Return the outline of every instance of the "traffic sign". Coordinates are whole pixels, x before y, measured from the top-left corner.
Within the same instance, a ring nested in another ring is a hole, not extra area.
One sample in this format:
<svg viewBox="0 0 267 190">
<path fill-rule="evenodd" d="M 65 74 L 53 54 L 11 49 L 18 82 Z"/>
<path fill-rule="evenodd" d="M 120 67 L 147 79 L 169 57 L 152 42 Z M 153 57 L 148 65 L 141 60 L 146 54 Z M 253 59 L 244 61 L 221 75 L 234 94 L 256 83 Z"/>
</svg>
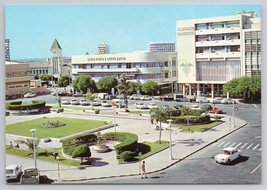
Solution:
<svg viewBox="0 0 267 190">
<path fill-rule="evenodd" d="M 233 109 L 237 112 L 238 111 L 238 107 L 236 107 Z"/>
</svg>

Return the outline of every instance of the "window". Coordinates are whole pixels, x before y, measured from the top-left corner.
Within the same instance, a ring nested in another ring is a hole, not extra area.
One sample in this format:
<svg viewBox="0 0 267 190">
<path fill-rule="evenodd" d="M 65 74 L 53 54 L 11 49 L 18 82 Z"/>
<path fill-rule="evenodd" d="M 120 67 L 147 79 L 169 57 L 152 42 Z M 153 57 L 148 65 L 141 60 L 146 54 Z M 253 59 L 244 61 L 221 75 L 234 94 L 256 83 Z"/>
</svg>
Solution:
<svg viewBox="0 0 267 190">
<path fill-rule="evenodd" d="M 175 77 L 176 75 L 176 71 L 172 71 L 172 77 Z"/>
<path fill-rule="evenodd" d="M 121 63 L 119 63 L 118 66 L 118 68 L 121 68 Z"/>
</svg>

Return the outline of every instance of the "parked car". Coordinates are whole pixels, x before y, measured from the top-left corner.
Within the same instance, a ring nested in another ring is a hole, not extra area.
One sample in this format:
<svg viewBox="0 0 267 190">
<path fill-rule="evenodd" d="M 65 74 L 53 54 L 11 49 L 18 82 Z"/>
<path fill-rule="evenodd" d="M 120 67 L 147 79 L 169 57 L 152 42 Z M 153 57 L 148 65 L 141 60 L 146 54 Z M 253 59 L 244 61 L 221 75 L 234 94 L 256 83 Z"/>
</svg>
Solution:
<svg viewBox="0 0 267 190">
<path fill-rule="evenodd" d="M 196 102 L 201 103 L 207 103 L 210 101 L 205 97 L 197 97 L 196 100 Z"/>
<path fill-rule="evenodd" d="M 23 184 L 39 184 L 40 182 L 40 174 L 38 169 L 36 168 L 28 168 L 27 170 L 26 168 L 21 176 L 20 183 Z"/>
<path fill-rule="evenodd" d="M 152 103 L 148 103 L 147 106 L 149 109 L 158 108 L 158 107 L 155 103 L 151 102 Z"/>
<path fill-rule="evenodd" d="M 111 105 L 107 100 L 103 100 L 102 102 L 101 100 L 101 106 L 106 107 L 111 107 Z"/>
<path fill-rule="evenodd" d="M 163 109 L 169 109 L 171 107 L 169 105 L 165 104 L 164 104 L 160 107 Z"/>
<path fill-rule="evenodd" d="M 123 100 L 119 99 L 112 99 L 112 106 L 115 106 L 117 108 L 122 108 L 126 106 L 123 104 Z"/>
<path fill-rule="evenodd" d="M 92 105 L 95 106 L 100 106 L 102 104 L 99 103 L 97 99 L 95 99 L 92 101 Z"/>
<path fill-rule="evenodd" d="M 142 95 L 141 95 L 134 94 L 130 96 L 129 99 L 132 100 L 140 100 L 140 99 Z"/>
<path fill-rule="evenodd" d="M 232 104 L 233 102 L 233 100 L 229 98 L 225 98 L 221 100 L 221 103 L 226 104 Z"/>
<path fill-rule="evenodd" d="M 24 96 L 24 98 L 29 98 L 36 97 L 36 94 L 34 93 L 28 92 L 30 93 L 26 93 Z"/>
<path fill-rule="evenodd" d="M 61 103 L 64 105 L 66 105 L 70 104 L 70 101 L 66 99 L 63 99 Z"/>
<path fill-rule="evenodd" d="M 203 110 L 198 106 L 200 105 L 192 105 L 191 104 L 190 109 L 197 110 Z"/>
<path fill-rule="evenodd" d="M 178 109 L 183 107 L 183 105 L 179 104 L 177 104 L 173 106 L 174 109 Z"/>
<path fill-rule="evenodd" d="M 65 91 L 58 91 L 57 94 L 59 96 L 66 96 L 67 94 L 67 92 Z"/>
<path fill-rule="evenodd" d="M 91 104 L 87 101 L 88 100 L 83 99 L 81 100 L 80 100 L 79 104 L 83 106 L 87 106 Z"/>
<path fill-rule="evenodd" d="M 72 99 L 71 101 L 70 99 L 70 104 L 73 105 L 78 105 L 79 103 L 76 99 Z"/>
<path fill-rule="evenodd" d="M 178 102 L 185 102 L 190 101 L 182 94 L 174 94 L 173 96 L 173 100 L 177 101 Z"/>
<path fill-rule="evenodd" d="M 151 99 L 153 98 L 147 95 L 144 95 L 140 97 L 140 100 L 145 101 L 153 100 Z"/>
<path fill-rule="evenodd" d="M 221 102 L 223 98 L 221 97 L 215 97 L 215 98 L 210 100 L 210 102 L 214 104 L 218 104 L 221 103 Z"/>
<path fill-rule="evenodd" d="M 82 93 L 76 93 L 72 95 L 75 97 L 84 97 L 84 94 Z"/>
<path fill-rule="evenodd" d="M 226 163 L 228 164 L 233 161 L 237 159 L 241 156 L 241 150 L 236 149 L 238 148 L 232 147 L 229 147 L 222 149 L 220 153 L 214 157 L 216 163 L 221 163 L 225 164 Z"/>
<path fill-rule="evenodd" d="M 209 113 L 220 114 L 224 113 L 223 112 L 222 109 L 217 108 L 213 108 L 209 110 Z"/>
<path fill-rule="evenodd" d="M 23 173 L 22 170 L 22 166 L 18 165 L 6 165 L 6 181 L 12 180 L 16 180 L 20 179 L 21 174 Z"/>
<path fill-rule="evenodd" d="M 135 108 L 138 109 L 148 109 L 148 106 L 142 102 L 138 102 L 135 104 Z"/>
</svg>

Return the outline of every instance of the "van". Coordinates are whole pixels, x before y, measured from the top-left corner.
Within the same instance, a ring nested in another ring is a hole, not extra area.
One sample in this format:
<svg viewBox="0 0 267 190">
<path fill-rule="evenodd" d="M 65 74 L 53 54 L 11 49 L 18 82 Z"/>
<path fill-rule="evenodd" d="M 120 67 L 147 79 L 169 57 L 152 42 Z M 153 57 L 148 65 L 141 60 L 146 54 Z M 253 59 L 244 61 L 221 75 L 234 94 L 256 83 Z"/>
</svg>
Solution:
<svg viewBox="0 0 267 190">
<path fill-rule="evenodd" d="M 109 97 L 108 93 L 98 93 L 97 97 L 101 100 L 105 100 L 109 99 Z"/>
<path fill-rule="evenodd" d="M 112 99 L 112 106 L 116 106 L 118 108 L 122 108 L 126 106 L 122 103 L 123 101 L 119 99 Z"/>
<path fill-rule="evenodd" d="M 173 97 L 174 100 L 178 102 L 185 102 L 189 100 L 182 94 L 174 94 Z"/>
</svg>

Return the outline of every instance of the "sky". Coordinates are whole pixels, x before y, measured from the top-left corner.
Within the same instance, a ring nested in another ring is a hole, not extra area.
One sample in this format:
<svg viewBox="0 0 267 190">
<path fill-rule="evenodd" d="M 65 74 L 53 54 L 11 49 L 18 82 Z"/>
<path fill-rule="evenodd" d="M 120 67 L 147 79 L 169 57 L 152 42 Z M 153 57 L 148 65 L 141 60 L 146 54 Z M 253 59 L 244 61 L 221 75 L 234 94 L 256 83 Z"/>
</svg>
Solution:
<svg viewBox="0 0 267 190">
<path fill-rule="evenodd" d="M 42 58 L 49 58 L 51 54 L 49 50 L 55 38 L 57 39 L 63 50 L 63 56 L 66 57 L 88 53 L 93 54 L 97 53 L 97 48 L 100 41 L 104 42 L 109 45 L 111 53 L 118 53 L 138 51 L 145 51 L 149 42 L 176 42 L 176 21 L 181 20 L 225 16 L 236 15 L 237 12 L 246 11 L 255 11 L 257 16 L 261 16 L 261 7 L 258 5 L 244 5 L 240 4 L 236 5 L 230 4 L 203 5 L 153 4 L 148 5 L 7 5 L 5 8 L 5 38 L 10 39 L 10 49 L 11 59 Z"/>
</svg>

